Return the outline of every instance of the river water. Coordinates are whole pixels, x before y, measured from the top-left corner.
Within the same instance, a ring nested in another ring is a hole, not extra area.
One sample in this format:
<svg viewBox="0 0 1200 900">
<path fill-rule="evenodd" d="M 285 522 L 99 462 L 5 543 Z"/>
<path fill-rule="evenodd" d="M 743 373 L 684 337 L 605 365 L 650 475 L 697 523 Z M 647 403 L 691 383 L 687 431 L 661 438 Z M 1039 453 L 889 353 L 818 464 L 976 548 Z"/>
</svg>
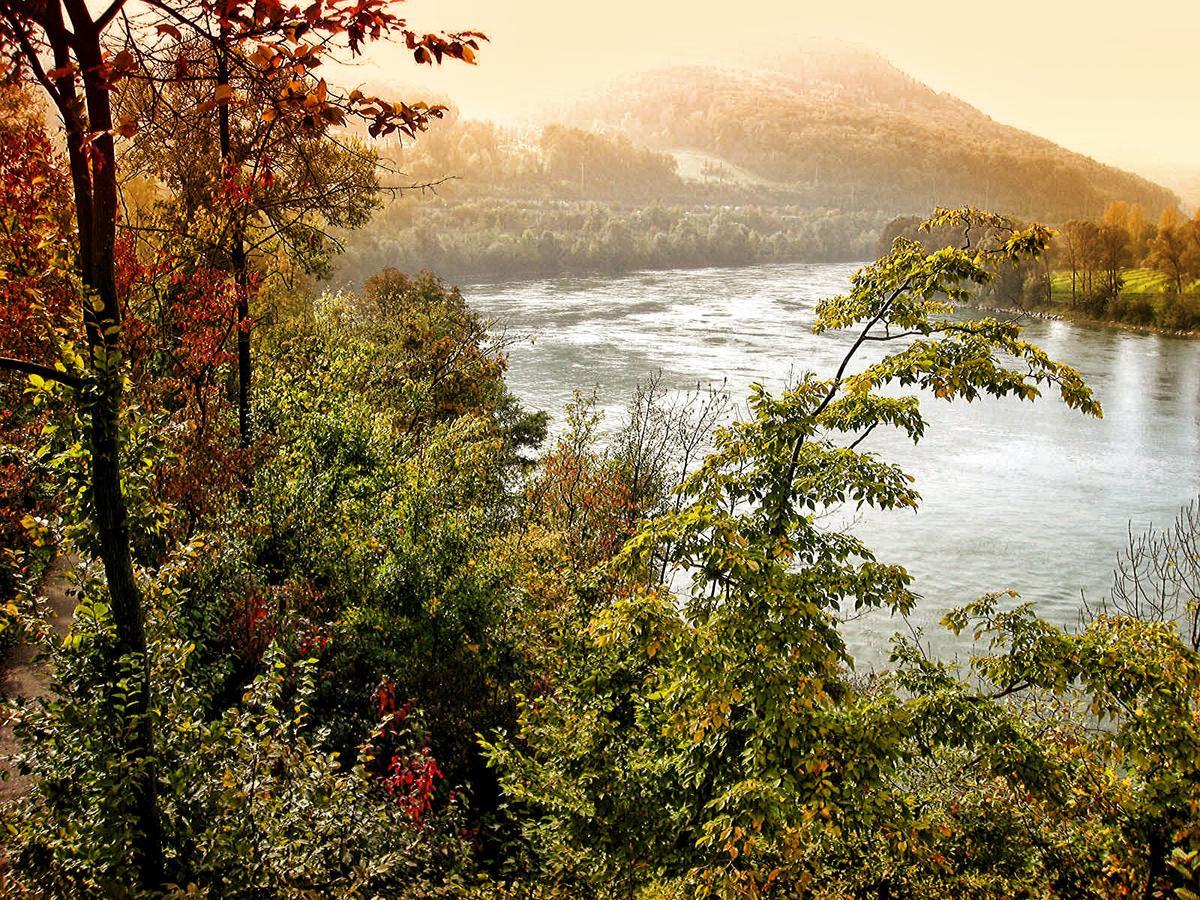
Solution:
<svg viewBox="0 0 1200 900">
<path fill-rule="evenodd" d="M 848 623 L 846 637 L 862 668 L 886 661 L 890 636 L 915 625 L 941 656 L 964 649 L 936 624 L 945 611 L 990 591 L 1015 590 L 1057 624 L 1078 623 L 1082 592 L 1097 600 L 1107 591 L 1116 554 L 1132 529 L 1167 524 L 1200 490 L 1200 341 L 1049 321 L 1031 320 L 1025 336 L 1082 372 L 1104 406 L 1103 420 L 1088 419 L 1049 396 L 1036 403 L 989 399 L 969 404 L 926 400 L 929 430 L 918 446 L 884 435 L 867 445 L 903 463 L 916 480 L 924 501 L 918 512 L 837 512 L 884 560 L 907 566 L 923 599 L 908 623 L 885 613 Z M 850 333 L 811 334 L 816 302 L 846 290 L 854 264 L 799 264 L 743 268 L 653 272 L 621 277 L 572 277 L 530 282 L 470 285 L 463 289 L 474 308 L 524 340 L 511 349 L 509 385 L 531 408 L 548 410 L 557 420 L 575 388 L 597 388 L 613 425 L 639 380 L 660 369 L 666 386 L 681 390 L 724 381 L 732 399 L 743 400 L 750 382 L 781 388 L 794 373 L 810 369 L 830 375 L 849 345 Z"/>
</svg>

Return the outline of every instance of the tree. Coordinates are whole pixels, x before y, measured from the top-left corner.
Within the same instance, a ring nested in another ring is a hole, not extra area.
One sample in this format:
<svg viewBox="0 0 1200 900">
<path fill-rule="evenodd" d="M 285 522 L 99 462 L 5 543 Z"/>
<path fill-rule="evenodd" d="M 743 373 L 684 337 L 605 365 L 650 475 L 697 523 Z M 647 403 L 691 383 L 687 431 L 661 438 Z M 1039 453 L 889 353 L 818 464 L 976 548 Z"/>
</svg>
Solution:
<svg viewBox="0 0 1200 900">
<path fill-rule="evenodd" d="M 1200 652 L 1200 506 L 1194 501 L 1181 509 L 1173 524 L 1163 529 L 1151 529 L 1141 534 L 1130 533 L 1127 545 L 1119 555 L 1109 596 L 1090 610 L 1092 617 L 1119 616 L 1150 622 L 1173 624 L 1179 627 L 1181 640 L 1193 651 Z"/>
<path fill-rule="evenodd" d="M 1182 231 L 1189 245 L 1189 249 L 1193 260 L 1200 264 L 1200 212 L 1193 218 L 1182 223 Z"/>
<path fill-rule="evenodd" d="M 66 134 L 78 240 L 78 266 L 83 289 L 78 301 L 88 349 L 80 367 L 8 365 L 75 388 L 90 418 L 90 458 L 92 511 L 107 582 L 119 656 L 127 658 L 135 675 L 128 715 L 134 725 L 130 742 L 131 757 L 143 769 L 133 785 L 144 841 L 134 852 L 139 856 L 145 884 L 158 884 L 162 875 L 162 851 L 153 766 L 153 737 L 150 724 L 144 617 L 130 547 L 127 513 L 120 472 L 120 424 L 123 392 L 121 323 L 122 313 L 115 268 L 116 225 L 118 196 L 111 92 L 129 60 L 108 58 L 102 39 L 120 5 L 96 16 L 84 3 L 71 1 L 37 7 L 12 3 L 0 3 L 4 27 L 0 40 L 6 55 L 32 72 L 59 112 Z"/>
<path fill-rule="evenodd" d="M 187 258 L 227 271 L 234 285 L 239 442 L 248 446 L 251 428 L 251 300 L 271 254 L 283 254 L 300 273 L 325 275 L 336 244 L 329 230 L 364 225 L 377 202 L 376 155 L 353 139 L 331 133 L 335 119 L 281 115 L 278 86 L 243 54 L 260 51 L 262 34 L 246 39 L 230 23 L 194 15 L 178 41 L 172 40 L 179 29 L 169 21 L 158 24 L 166 38 L 138 54 L 139 69 L 121 95 L 121 112 L 139 125 L 126 158 L 126 177 L 146 174 L 170 190 L 171 202 L 160 202 L 133 226 L 137 234 L 158 249 L 184 241 L 195 246 Z M 414 131 L 425 127 L 433 112 L 420 105 L 413 110 Z M 186 59 L 187 79 L 178 77 L 179 59 Z"/>
<path fill-rule="evenodd" d="M 1157 269 L 1165 274 L 1170 278 L 1176 294 L 1183 294 L 1184 278 L 1189 262 L 1190 247 L 1183 226 L 1167 224 L 1160 227 L 1156 235 L 1150 242 L 1148 261 Z"/>
<path fill-rule="evenodd" d="M 1091 302 L 1097 294 L 1095 283 L 1095 275 L 1102 267 L 1100 241 L 1100 228 L 1095 222 L 1083 221 L 1078 223 L 1076 232 L 1079 248 L 1079 256 L 1081 268 L 1081 279 L 1085 301 Z"/>
<path fill-rule="evenodd" d="M 1130 259 L 1130 252 L 1128 232 L 1122 227 L 1111 225 L 1102 225 L 1099 231 L 1098 240 L 1100 266 L 1106 277 L 1106 286 L 1111 297 L 1117 297 L 1124 283 L 1120 272 Z"/>
<path fill-rule="evenodd" d="M 916 396 L 896 396 L 894 388 L 915 388 L 947 400 L 995 396 L 1034 400 L 1044 386 L 1056 389 L 1067 405 L 1098 416 L 1101 409 L 1077 373 L 1023 340 L 1014 321 L 954 319 L 952 308 L 994 277 L 994 267 L 1041 256 L 1050 232 L 970 210 L 940 211 L 926 227 L 954 226 L 969 246 L 928 251 L 919 242 L 899 237 L 886 257 L 855 274 L 849 294 L 821 303 L 816 330 L 854 329 L 845 357 L 832 375 L 808 374 L 778 397 L 755 385 L 748 417 L 716 432 L 715 449 L 683 485 L 684 503 L 649 521 L 627 542 L 610 571 L 621 573 L 606 602 L 577 628 L 585 639 L 556 675 L 553 687 L 525 700 L 520 741 L 500 739 L 488 745 L 509 795 L 527 806 L 532 823 L 527 833 L 545 865 L 561 878 L 606 882 L 630 893 L 652 881 L 687 882 L 704 895 L 802 894 L 810 882 L 815 855 L 832 842 L 883 835 L 898 842 L 919 825 L 919 813 L 903 801 L 904 763 L 914 755 L 961 743 L 988 758 L 1005 726 L 1000 711 L 981 707 L 967 729 L 930 698 L 872 690 L 852 680 L 838 616 L 864 609 L 909 610 L 917 600 L 904 567 L 882 562 L 854 535 L 822 526 L 822 513 L 845 502 L 883 509 L 915 509 L 920 499 L 907 473 L 861 446 L 878 428 L 893 428 L 917 442 L 927 427 Z M 864 346 L 906 341 L 897 352 L 853 371 Z M 659 580 L 657 560 L 668 546 L 675 577 Z M 909 744 L 914 729 L 920 729 L 923 751 Z"/>
<path fill-rule="evenodd" d="M 1059 231 L 1059 239 L 1056 244 L 1060 261 L 1069 268 L 1071 279 L 1071 296 L 1070 305 L 1073 309 L 1076 306 L 1082 278 L 1083 259 L 1088 223 L 1078 220 L 1071 220 L 1063 225 Z"/>
<path fill-rule="evenodd" d="M 1104 779 L 1100 772 L 1121 772 L 1125 783 L 1105 800 L 1114 807 L 1125 853 L 1135 857 L 1130 868 L 1142 875 L 1142 897 L 1185 896 L 1192 892 L 1171 890 L 1168 862 L 1172 849 L 1191 846 L 1193 866 L 1184 876 L 1195 879 L 1194 857 L 1200 838 L 1196 829 L 1196 810 L 1200 802 L 1200 742 L 1194 724 L 1200 705 L 1200 655 L 1182 641 L 1178 623 L 1140 614 L 1099 614 L 1070 632 L 1039 619 L 1030 603 L 1002 610 L 998 596 L 989 596 L 947 616 L 945 622 L 956 633 L 969 629 L 989 643 L 986 651 L 973 657 L 970 666 L 992 696 L 1040 693 L 1065 698 L 1066 717 L 1078 723 L 1068 738 L 1074 745 L 1074 757 L 1086 759 L 1085 779 L 1073 789 L 1093 792 Z M 1158 599 L 1170 602 L 1171 586 Z"/>
<path fill-rule="evenodd" d="M 164 861 L 157 805 L 144 612 L 131 551 L 127 503 L 122 487 L 121 448 L 125 345 L 123 307 L 116 269 L 119 172 L 115 138 L 135 132 L 138 122 L 115 120 L 112 97 L 121 79 L 136 71 L 138 55 L 160 41 L 179 41 L 182 27 L 197 31 L 214 22 L 222 37 L 247 51 L 229 59 L 255 84 L 278 91 L 276 113 L 301 128 L 341 122 L 350 114 L 369 119 L 371 134 L 417 133 L 440 109 L 388 103 L 356 92 L 337 94 L 312 73 L 326 59 L 359 52 L 364 42 L 395 34 L 403 39 L 420 64 L 448 57 L 472 61 L 480 34 L 418 35 L 396 13 L 397 2 L 370 0 L 348 7 L 315 3 L 304 10 L 279 3 L 244 0 L 149 1 L 136 9 L 125 0 L 116 0 L 96 10 L 81 0 L 52 0 L 46 3 L 0 2 L 0 49 L 19 73 L 31 76 L 45 91 L 63 123 L 72 188 L 81 292 L 75 300 L 85 333 L 86 354 L 51 366 L 24 359 L 4 359 L 0 365 L 64 385 L 76 393 L 88 418 L 91 509 L 116 632 L 116 667 L 128 667 L 130 687 L 124 708 L 129 721 L 129 759 L 135 774 L 131 783 L 143 839 L 133 848 L 145 886 L 162 883 Z M 210 101 L 214 107 L 234 102 L 232 89 L 217 89 Z M 188 59 L 181 51 L 173 78 L 187 79 Z"/>
<path fill-rule="evenodd" d="M 1127 202 L 1119 200 L 1110 202 L 1105 208 L 1101 216 L 1100 224 L 1113 226 L 1121 228 L 1128 233 L 1128 227 L 1130 215 L 1130 207 Z"/>
</svg>

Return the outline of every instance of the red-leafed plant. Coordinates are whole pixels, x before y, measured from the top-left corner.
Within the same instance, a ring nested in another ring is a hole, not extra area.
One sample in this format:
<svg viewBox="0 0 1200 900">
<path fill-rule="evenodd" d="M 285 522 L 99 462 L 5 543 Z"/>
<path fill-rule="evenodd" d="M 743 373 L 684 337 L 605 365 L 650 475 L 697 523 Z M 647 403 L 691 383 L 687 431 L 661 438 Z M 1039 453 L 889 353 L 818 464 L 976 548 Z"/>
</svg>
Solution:
<svg viewBox="0 0 1200 900">
<path fill-rule="evenodd" d="M 61 164 L 39 119 L 31 95 L 16 86 L 0 86 L 0 357 L 13 362 L 24 361 L 53 369 L 76 338 L 70 314 L 77 297 L 70 273 L 68 212 L 69 200 Z M 26 382 L 21 376 L 0 372 L 0 549 L 0 598 L 7 599 L 24 567 L 23 558 L 29 547 L 25 517 L 45 512 L 36 492 L 36 476 L 31 462 L 49 413 L 22 403 Z"/>
<path fill-rule="evenodd" d="M 267 647 L 275 637 L 277 630 L 277 621 L 265 597 L 260 593 L 254 592 L 231 603 L 228 631 L 230 642 L 236 654 L 246 664 L 257 664 L 261 659 Z"/>
<path fill-rule="evenodd" d="M 385 678 L 376 691 L 376 701 L 381 722 L 373 736 L 379 781 L 383 789 L 404 811 L 413 822 L 419 824 L 422 818 L 431 811 L 437 784 L 443 777 L 415 715 L 412 700 L 397 704 L 394 685 Z"/>
</svg>

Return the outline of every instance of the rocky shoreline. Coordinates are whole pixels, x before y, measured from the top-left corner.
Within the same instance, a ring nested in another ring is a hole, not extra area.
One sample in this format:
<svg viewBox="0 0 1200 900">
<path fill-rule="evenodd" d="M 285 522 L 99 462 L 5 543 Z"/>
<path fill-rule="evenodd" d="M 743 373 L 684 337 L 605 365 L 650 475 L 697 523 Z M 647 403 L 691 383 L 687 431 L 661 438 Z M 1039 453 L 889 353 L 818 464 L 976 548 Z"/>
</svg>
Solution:
<svg viewBox="0 0 1200 900">
<path fill-rule="evenodd" d="M 1077 324 L 1117 329 L 1141 333 L 1172 337 L 1189 338 L 1200 338 L 1200 331 L 1188 330 L 1168 329 L 1152 325 L 1141 325 L 1104 319 L 1098 319 L 1079 314 L 1066 315 L 1042 309 L 1027 309 L 981 304 L 977 304 L 978 308 L 992 312 L 997 312 L 1043 320 L 1067 322 Z"/>
</svg>

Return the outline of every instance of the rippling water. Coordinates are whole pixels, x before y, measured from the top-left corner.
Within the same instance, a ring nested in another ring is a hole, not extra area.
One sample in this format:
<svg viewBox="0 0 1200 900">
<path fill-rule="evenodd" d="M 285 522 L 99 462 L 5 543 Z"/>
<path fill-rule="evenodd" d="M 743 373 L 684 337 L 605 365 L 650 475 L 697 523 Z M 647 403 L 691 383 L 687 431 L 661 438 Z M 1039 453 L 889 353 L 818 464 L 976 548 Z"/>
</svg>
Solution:
<svg viewBox="0 0 1200 900">
<path fill-rule="evenodd" d="M 924 600 L 911 618 L 941 654 L 958 649 L 936 624 L 946 610 L 991 591 L 1015 589 L 1054 622 L 1076 623 L 1081 592 L 1098 599 L 1110 583 L 1113 560 L 1129 529 L 1167 523 L 1198 492 L 1200 425 L 1200 341 L 1035 320 L 1025 334 L 1053 355 L 1081 370 L 1104 406 L 1104 420 L 1087 419 L 1050 397 L 1034 404 L 989 399 L 969 405 L 927 400 L 928 434 L 917 447 L 885 435 L 871 445 L 902 462 L 915 477 L 924 502 L 918 513 L 843 514 L 883 559 L 907 565 Z M 849 333 L 811 334 L 816 301 L 844 291 L 855 265 L 801 264 L 797 265 L 643 273 L 624 277 L 575 277 L 532 282 L 474 285 L 464 289 L 472 305 L 514 334 L 532 337 L 511 351 L 510 386 L 530 406 L 558 416 L 574 389 L 598 387 L 614 421 L 639 380 L 660 369 L 666 386 L 681 389 L 726 380 L 729 394 L 740 401 L 752 381 L 779 389 L 794 373 L 810 369 L 830 375 L 848 347 Z M 874 665 L 886 657 L 889 637 L 908 626 L 897 618 L 878 614 L 848 625 L 848 639 L 861 664 Z"/>
</svg>

